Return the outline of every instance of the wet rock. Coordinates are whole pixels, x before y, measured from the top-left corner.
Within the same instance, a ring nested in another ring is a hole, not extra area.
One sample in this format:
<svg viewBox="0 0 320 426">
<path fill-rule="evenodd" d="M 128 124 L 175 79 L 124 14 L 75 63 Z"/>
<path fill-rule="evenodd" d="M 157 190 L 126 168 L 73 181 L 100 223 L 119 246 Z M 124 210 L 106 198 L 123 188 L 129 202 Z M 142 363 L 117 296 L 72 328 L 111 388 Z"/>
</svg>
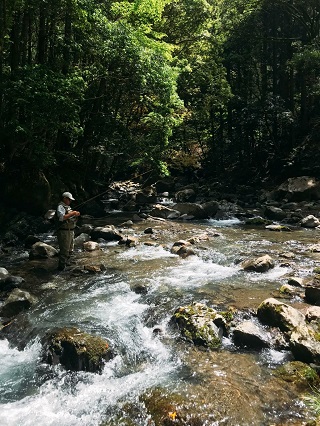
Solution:
<svg viewBox="0 0 320 426">
<path fill-rule="evenodd" d="M 274 267 L 274 262 L 272 258 L 268 255 L 264 255 L 256 259 L 248 259 L 243 262 L 242 262 L 241 266 L 245 271 L 264 272 L 265 272 Z"/>
<path fill-rule="evenodd" d="M 195 253 L 192 247 L 190 242 L 183 240 L 181 240 L 174 243 L 170 251 L 173 254 L 179 255 L 180 257 L 185 258 L 189 256 L 194 255 Z"/>
<path fill-rule="evenodd" d="M 27 247 L 28 249 L 32 247 L 35 243 L 40 242 L 40 239 L 37 237 L 33 235 L 29 235 L 25 240 L 24 244 L 26 249 Z"/>
<path fill-rule="evenodd" d="M 188 306 L 178 308 L 175 312 L 170 322 L 177 325 L 183 337 L 191 341 L 196 345 L 207 347 L 213 349 L 218 348 L 221 344 L 221 340 L 226 328 L 226 323 L 224 318 L 213 309 L 199 303 L 195 303 Z"/>
<path fill-rule="evenodd" d="M 314 228 L 320 225 L 320 220 L 314 216 L 312 215 L 308 215 L 308 216 L 302 219 L 301 222 L 301 226 L 304 227 L 310 228 Z"/>
<path fill-rule="evenodd" d="M 160 180 L 155 183 L 155 187 L 158 194 L 167 192 L 170 193 L 171 193 L 174 191 L 175 185 L 174 179 L 170 177 L 166 178 L 164 178 Z"/>
<path fill-rule="evenodd" d="M 290 332 L 299 327 L 303 327 L 305 324 L 305 320 L 304 316 L 301 312 L 294 308 L 273 298 L 269 298 L 262 302 L 259 306 L 257 312 L 258 319 L 264 324 L 268 325 L 272 327 L 278 327 L 282 331 L 286 332 Z"/>
<path fill-rule="evenodd" d="M 280 295 L 284 295 L 295 296 L 303 297 L 302 289 L 296 286 L 292 286 L 288 284 L 285 284 L 281 286 L 279 290 L 280 294 Z"/>
<path fill-rule="evenodd" d="M 204 211 L 205 215 L 212 218 L 213 217 L 216 215 L 220 208 L 220 206 L 218 202 L 216 201 L 209 201 L 202 204 L 201 205 Z"/>
<path fill-rule="evenodd" d="M 19 314 L 20 312 L 28 309 L 38 301 L 36 297 L 32 296 L 29 292 L 25 291 L 15 288 L 9 295 L 9 296 L 5 301 L 0 310 L 0 316 L 10 318 Z"/>
<path fill-rule="evenodd" d="M 278 207 L 270 206 L 266 206 L 264 212 L 265 215 L 268 219 L 273 220 L 278 220 L 280 221 L 286 218 L 287 217 L 287 213 L 280 208 Z"/>
<path fill-rule="evenodd" d="M 278 224 L 272 224 L 265 226 L 265 230 L 266 229 L 270 231 L 275 231 L 279 232 L 283 231 L 287 232 L 291 232 L 292 230 L 287 226 L 282 225 Z"/>
<path fill-rule="evenodd" d="M 245 321 L 236 327 L 233 332 L 233 339 L 235 344 L 239 346 L 245 346 L 249 348 L 261 349 L 270 346 L 270 337 L 268 333 L 261 327 L 257 325 L 251 321 Z"/>
<path fill-rule="evenodd" d="M 178 203 L 173 206 L 173 209 L 177 211 L 182 215 L 186 215 L 192 217 L 196 219 L 201 219 L 208 218 L 208 216 L 201 204 L 191 203 Z"/>
<path fill-rule="evenodd" d="M 180 212 L 171 208 L 158 204 L 155 204 L 150 212 L 150 215 L 156 217 L 166 219 L 174 219 L 180 217 Z"/>
<path fill-rule="evenodd" d="M 306 313 L 305 312 L 305 317 L 307 322 L 317 321 L 320 325 L 320 307 L 316 306 L 310 306 L 309 308 L 308 306 Z"/>
<path fill-rule="evenodd" d="M 279 186 L 273 193 L 273 198 L 279 200 L 286 199 L 291 202 L 298 201 L 312 200 L 316 200 L 320 199 L 320 182 L 314 177 L 306 176 L 302 176 L 288 179 Z"/>
<path fill-rule="evenodd" d="M 300 361 L 292 361 L 284 364 L 284 365 L 277 367 L 273 374 L 277 377 L 287 382 L 296 384 L 299 389 L 308 389 L 311 387 L 318 386 L 320 380 L 316 370 L 309 365 Z"/>
<path fill-rule="evenodd" d="M 195 201 L 196 197 L 196 193 L 194 189 L 190 188 L 186 188 L 177 192 L 175 195 L 176 200 L 180 203 L 191 202 L 191 203 Z"/>
<path fill-rule="evenodd" d="M 305 288 L 305 300 L 309 303 L 311 304 L 320 306 L 320 275 L 315 275 L 317 276 L 313 277 L 312 281 L 307 284 Z"/>
<path fill-rule="evenodd" d="M 303 362 L 320 364 L 320 350 L 319 331 L 313 332 L 311 328 L 305 328 L 298 328 L 297 330 L 293 331 L 290 337 L 290 348 L 293 355 L 295 359 Z"/>
<path fill-rule="evenodd" d="M 84 250 L 89 252 L 93 251 L 100 250 L 100 247 L 98 243 L 93 241 L 86 241 L 88 242 L 84 242 L 83 245 Z"/>
<path fill-rule="evenodd" d="M 152 228 L 150 227 L 149 227 L 145 229 L 144 232 L 146 234 L 153 234 L 154 232 Z"/>
<path fill-rule="evenodd" d="M 156 192 L 155 190 L 148 192 L 144 190 L 143 191 L 137 192 L 135 198 L 136 203 L 139 204 L 151 204 L 156 202 L 157 200 Z"/>
<path fill-rule="evenodd" d="M 137 294 L 147 294 L 148 292 L 148 286 L 144 284 L 136 284 L 132 286 L 131 285 L 131 290 Z"/>
<path fill-rule="evenodd" d="M 118 244 L 121 245 L 126 245 L 128 247 L 135 247 L 138 243 L 139 242 L 138 238 L 137 238 L 133 236 L 127 236 L 120 240 Z"/>
<path fill-rule="evenodd" d="M 105 363 L 114 357 L 114 355 L 106 341 L 100 337 L 91 335 L 76 328 L 63 328 L 49 332 L 42 340 L 43 348 L 42 355 L 43 361 L 51 365 L 62 364 L 68 370 L 73 371 L 101 372 Z"/>
<path fill-rule="evenodd" d="M 303 287 L 304 285 L 304 279 L 299 277 L 290 277 L 288 280 L 288 284 L 291 286 L 299 287 Z"/>
<path fill-rule="evenodd" d="M 47 244 L 40 241 L 33 244 L 29 253 L 29 258 L 32 259 L 37 259 L 50 258 L 58 255 L 58 250 L 57 250 L 53 247 Z"/>
<path fill-rule="evenodd" d="M 2 267 L 0 267 L 0 278 L 2 278 L 9 275 L 9 273 L 7 269 Z"/>
<path fill-rule="evenodd" d="M 84 243 L 88 242 L 90 239 L 90 235 L 85 233 L 81 233 L 81 234 L 77 236 L 74 240 L 74 243 L 75 247 L 83 247 Z"/>
<path fill-rule="evenodd" d="M 106 268 L 105 269 L 104 265 L 85 265 L 84 268 L 84 270 L 90 273 L 95 274 L 103 272 Z"/>
<path fill-rule="evenodd" d="M 92 232 L 94 228 L 94 226 L 90 224 L 82 224 L 84 225 L 80 226 L 77 232 L 78 235 L 85 234 L 91 235 Z"/>
<path fill-rule="evenodd" d="M 17 276 L 13 276 L 8 274 L 9 275 L 1 276 L 0 274 L 0 292 L 8 292 L 14 289 L 14 288 L 18 288 L 25 280 L 21 277 Z"/>
<path fill-rule="evenodd" d="M 102 238 L 107 241 L 120 241 L 123 237 L 115 228 L 112 224 L 108 226 L 102 227 L 97 227 L 92 231 L 91 236 L 93 240 L 98 240 L 96 239 Z"/>
<path fill-rule="evenodd" d="M 271 225 L 272 223 L 273 222 L 269 220 L 260 216 L 254 216 L 256 217 L 248 218 L 247 217 L 246 222 L 245 220 L 246 225 L 251 225 L 256 226 L 263 225 L 261 226 Z"/>
</svg>

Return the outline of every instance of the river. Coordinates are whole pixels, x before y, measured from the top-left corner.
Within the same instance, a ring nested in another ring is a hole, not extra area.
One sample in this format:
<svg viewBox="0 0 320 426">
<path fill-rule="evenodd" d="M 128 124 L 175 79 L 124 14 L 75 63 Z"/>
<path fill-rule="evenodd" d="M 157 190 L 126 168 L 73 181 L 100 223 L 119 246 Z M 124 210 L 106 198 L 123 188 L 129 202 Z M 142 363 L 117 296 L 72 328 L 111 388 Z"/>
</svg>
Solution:
<svg viewBox="0 0 320 426">
<path fill-rule="evenodd" d="M 0 266 L 6 267 L 12 274 L 24 276 L 29 290 L 39 297 L 39 302 L 30 310 L 22 314 L 23 334 L 28 343 L 24 350 L 19 350 L 6 339 L 0 340 L 0 426 L 49 426 L 58 424 L 64 426 L 152 426 L 173 424 L 202 425 L 300 425 L 313 415 L 304 403 L 303 394 L 293 385 L 273 376 L 274 369 L 291 358 L 290 352 L 267 349 L 258 352 L 235 348 L 231 338 L 224 338 L 222 348 L 216 351 L 207 351 L 184 342 L 169 325 L 170 319 L 176 308 L 197 301 L 222 311 L 232 308 L 248 315 L 266 298 L 276 293 L 281 285 L 287 282 L 289 275 L 309 277 L 319 260 L 319 254 L 308 250 L 318 240 L 318 230 L 299 228 L 291 232 L 272 232 L 264 229 L 250 228 L 236 219 L 222 221 L 210 220 L 194 223 L 153 223 L 152 245 L 142 243 L 151 239 L 142 230 L 151 224 L 140 223 L 125 231 L 138 237 L 141 243 L 134 247 L 123 247 L 113 242 L 102 244 L 100 252 L 88 254 L 77 249 L 76 260 L 80 265 L 90 255 L 93 263 L 106 265 L 106 270 L 98 274 L 54 273 L 50 261 L 29 261 L 27 251 L 13 251 L 10 257 L 2 258 Z M 101 374 L 67 372 L 59 367 L 51 367 L 42 363 L 40 358 L 41 348 L 40 338 L 48 329 L 72 326 L 107 339 L 117 356 L 106 364 Z M 264 274 L 243 272 L 238 262 L 251 255 L 268 253 L 276 262 L 275 268 Z M 195 244 L 196 255 L 183 259 L 170 253 L 169 248 L 176 240 L 205 233 L 211 236 Z M 304 306 L 303 300 L 295 298 L 287 301 L 297 307 Z M 140 295 L 132 290 L 137 286 L 144 286 L 148 291 Z M 55 242 L 51 234 L 40 236 L 44 241 Z"/>
</svg>

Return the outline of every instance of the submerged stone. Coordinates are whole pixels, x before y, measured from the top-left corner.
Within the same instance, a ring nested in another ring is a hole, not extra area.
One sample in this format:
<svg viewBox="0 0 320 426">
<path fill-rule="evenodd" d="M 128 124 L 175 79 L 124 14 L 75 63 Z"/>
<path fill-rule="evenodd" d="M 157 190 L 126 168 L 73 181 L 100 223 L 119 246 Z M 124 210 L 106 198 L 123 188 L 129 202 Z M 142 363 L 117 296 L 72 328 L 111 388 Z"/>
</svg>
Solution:
<svg viewBox="0 0 320 426">
<path fill-rule="evenodd" d="M 43 346 L 42 357 L 45 362 L 51 365 L 62 364 L 68 370 L 74 371 L 101 372 L 106 361 L 112 359 L 114 355 L 106 341 L 98 336 L 94 336 L 87 333 L 83 332 L 76 328 L 61 328 L 48 333 L 43 340 Z"/>
</svg>

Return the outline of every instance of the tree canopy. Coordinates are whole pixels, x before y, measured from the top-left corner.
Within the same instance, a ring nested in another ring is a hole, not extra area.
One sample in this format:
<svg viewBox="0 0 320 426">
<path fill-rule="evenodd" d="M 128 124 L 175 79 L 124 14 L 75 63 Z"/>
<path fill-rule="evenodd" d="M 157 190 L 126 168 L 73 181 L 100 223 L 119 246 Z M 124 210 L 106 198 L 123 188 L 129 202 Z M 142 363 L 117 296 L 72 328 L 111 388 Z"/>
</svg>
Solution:
<svg viewBox="0 0 320 426">
<path fill-rule="evenodd" d="M 15 170 L 32 170 L 44 173 L 50 181 L 50 175 L 63 174 L 65 170 L 83 170 L 79 179 L 82 185 L 148 171 L 155 176 L 199 169 L 205 175 L 220 179 L 232 176 L 235 180 L 248 182 L 311 172 L 318 173 L 318 154 L 316 144 L 320 134 L 320 49 L 320 3 L 314 0 L 145 0 L 104 2 L 97 0 L 0 0 L 0 148 L 1 176 Z"/>
</svg>

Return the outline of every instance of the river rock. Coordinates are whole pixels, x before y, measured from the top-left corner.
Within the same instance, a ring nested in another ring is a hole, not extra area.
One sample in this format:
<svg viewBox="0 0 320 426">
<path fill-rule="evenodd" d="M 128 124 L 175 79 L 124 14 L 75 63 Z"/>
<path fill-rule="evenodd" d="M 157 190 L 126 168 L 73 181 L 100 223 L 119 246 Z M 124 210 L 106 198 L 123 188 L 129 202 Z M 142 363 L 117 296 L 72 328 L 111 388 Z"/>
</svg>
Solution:
<svg viewBox="0 0 320 426">
<path fill-rule="evenodd" d="M 100 337 L 91 335 L 76 328 L 63 328 L 51 331 L 42 339 L 43 348 L 42 355 L 43 361 L 51 365 L 62 364 L 68 370 L 74 371 L 101 372 L 105 363 L 114 357 L 114 355 L 106 341 Z"/>
<path fill-rule="evenodd" d="M 320 325 L 320 307 L 316 306 L 310 306 L 309 308 L 308 306 L 306 313 L 305 312 L 305 317 L 307 322 L 317 321 Z"/>
<path fill-rule="evenodd" d="M 298 177 L 289 178 L 278 187 L 273 193 L 273 197 L 279 200 L 286 199 L 291 202 L 296 201 L 316 200 L 320 199 L 320 183 L 315 177 L 303 176 Z"/>
<path fill-rule="evenodd" d="M 19 287 L 25 280 L 22 277 L 9 275 L 5 275 L 5 276 L 0 277 L 0 292 L 8 292 L 15 288 Z"/>
<path fill-rule="evenodd" d="M 81 233 L 81 234 L 77 236 L 74 240 L 74 243 L 75 247 L 83 247 L 84 243 L 89 241 L 90 239 L 90 235 L 85 233 Z"/>
<path fill-rule="evenodd" d="M 264 213 L 267 218 L 273 220 L 278 220 L 280 221 L 286 218 L 287 217 L 287 213 L 280 208 L 278 207 L 270 206 L 266 206 L 264 210 Z"/>
<path fill-rule="evenodd" d="M 32 259 L 51 258 L 58 255 L 58 250 L 51 246 L 45 243 L 40 241 L 33 244 L 29 253 L 29 258 Z"/>
<path fill-rule="evenodd" d="M 235 344 L 239 346 L 245 346 L 251 348 L 259 349 L 270 346 L 270 336 L 262 327 L 257 325 L 253 321 L 248 320 L 240 324 L 234 329 L 233 334 L 233 339 Z"/>
<path fill-rule="evenodd" d="M 0 278 L 2 278 L 9 275 L 9 273 L 7 269 L 2 267 L 0 267 Z"/>
<path fill-rule="evenodd" d="M 316 370 L 309 365 L 300 361 L 290 361 L 276 368 L 273 374 L 277 377 L 287 382 L 296 384 L 299 389 L 303 390 L 307 390 L 311 387 L 318 386 L 320 380 Z"/>
<path fill-rule="evenodd" d="M 241 266 L 245 271 L 264 272 L 265 272 L 274 267 L 274 262 L 272 258 L 268 255 L 265 255 L 255 259 L 248 259 L 243 262 L 242 262 Z"/>
<path fill-rule="evenodd" d="M 300 287 L 304 287 L 304 279 L 300 277 L 295 277 L 293 276 L 288 278 L 288 284 L 291 286 Z"/>
<path fill-rule="evenodd" d="M 93 240 L 97 240 L 97 239 L 101 238 L 107 241 L 113 241 L 111 240 L 120 241 L 123 237 L 116 229 L 113 225 L 108 225 L 110 226 L 101 227 L 97 227 L 92 231 L 91 236 Z"/>
<path fill-rule="evenodd" d="M 294 308 L 273 298 L 270 298 L 263 301 L 259 306 L 257 310 L 257 314 L 258 318 L 262 323 L 272 327 L 278 327 L 281 331 L 286 332 L 290 332 L 299 327 L 305 327 L 305 317 L 301 312 Z"/>
<path fill-rule="evenodd" d="M 313 277 L 312 281 L 307 284 L 305 288 L 305 300 L 309 303 L 315 305 L 320 305 L 320 275 L 315 275 L 317 276 Z"/>
<path fill-rule="evenodd" d="M 319 364 L 320 362 L 320 350 L 319 331 L 313 331 L 308 327 L 302 329 L 298 328 L 297 330 L 293 331 L 290 337 L 290 348 L 293 355 L 295 359 L 303 362 Z"/>
<path fill-rule="evenodd" d="M 202 204 L 201 205 L 201 206 L 203 209 L 206 216 L 211 217 L 211 218 L 215 216 L 220 209 L 220 206 L 218 202 L 213 200 L 214 201 L 209 201 Z"/>
<path fill-rule="evenodd" d="M 173 254 L 179 255 L 180 257 L 185 258 L 191 255 L 194 255 L 195 253 L 192 247 L 190 242 L 183 240 L 181 240 L 174 243 L 170 251 Z"/>
<path fill-rule="evenodd" d="M 191 203 L 195 201 L 196 197 L 196 193 L 194 189 L 190 188 L 186 188 L 179 191 L 175 194 L 175 199 L 180 203 L 191 202 Z"/>
<path fill-rule="evenodd" d="M 291 232 L 292 230 L 287 226 L 282 225 L 278 224 L 271 224 L 266 226 L 265 225 L 265 229 L 269 230 L 270 231 L 282 232 L 281 231 Z"/>
<path fill-rule="evenodd" d="M 320 220 L 313 215 L 309 215 L 305 217 L 301 220 L 301 226 L 304 227 L 310 228 L 314 228 L 320 225 Z"/>
<path fill-rule="evenodd" d="M 171 320 L 172 323 L 177 325 L 183 337 L 191 341 L 196 345 L 207 347 L 213 349 L 220 347 L 222 337 L 226 329 L 226 324 L 225 319 L 214 310 L 201 303 L 195 303 L 188 306 L 178 308 L 175 312 Z"/>
<path fill-rule="evenodd" d="M 88 242 L 84 242 L 83 245 L 84 250 L 89 252 L 93 251 L 100 250 L 100 246 L 97 242 L 91 241 L 86 241 Z"/>
<path fill-rule="evenodd" d="M 202 205 L 195 203 L 178 203 L 173 206 L 173 209 L 178 211 L 181 215 L 186 215 L 190 217 L 191 218 L 192 217 L 196 219 L 201 219 L 208 218 L 208 216 L 204 209 L 203 209 Z"/>
<path fill-rule="evenodd" d="M 152 204 L 156 202 L 157 200 L 156 191 L 153 189 L 154 190 L 149 192 L 145 190 L 137 192 L 135 196 L 135 202 L 138 204 Z"/>
<path fill-rule="evenodd" d="M 161 218 L 166 219 L 175 219 L 180 217 L 180 212 L 171 208 L 159 204 L 155 204 L 150 212 L 151 217 L 152 216 Z"/>
<path fill-rule="evenodd" d="M 38 301 L 36 297 L 32 296 L 29 292 L 25 291 L 15 288 L 9 295 L 9 296 L 5 301 L 0 310 L 0 316 L 8 318 L 18 315 L 21 311 L 29 309 L 30 307 Z"/>
</svg>

